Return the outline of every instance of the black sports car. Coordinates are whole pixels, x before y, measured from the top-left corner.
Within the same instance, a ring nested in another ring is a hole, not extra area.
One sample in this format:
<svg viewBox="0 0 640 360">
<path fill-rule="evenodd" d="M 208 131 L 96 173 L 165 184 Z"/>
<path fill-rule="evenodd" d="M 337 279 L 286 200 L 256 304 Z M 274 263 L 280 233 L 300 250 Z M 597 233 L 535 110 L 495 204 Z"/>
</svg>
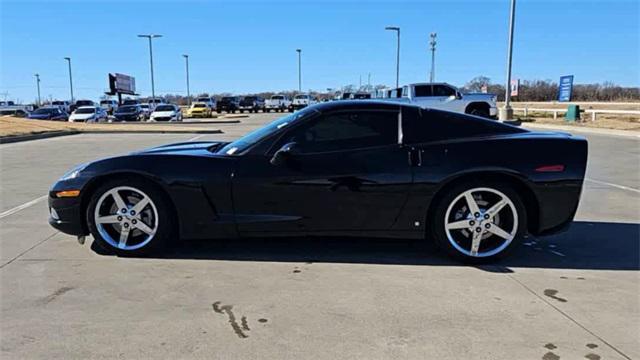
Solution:
<svg viewBox="0 0 640 360">
<path fill-rule="evenodd" d="M 322 103 L 281 118 L 230 143 L 212 142 L 190 142 L 167 145 L 81 165 L 63 176 L 51 189 L 49 200 L 52 226 L 81 240 L 90 233 L 99 245 L 118 254 L 141 254 L 157 250 L 174 238 L 206 239 L 257 236 L 322 235 L 417 238 L 432 239 L 452 256 L 468 261 L 490 260 L 503 256 L 521 241 L 525 233 L 542 234 L 559 232 L 571 222 L 578 206 L 587 159 L 587 143 L 585 139 L 562 133 L 540 133 L 472 116 L 392 103 L 363 100 Z"/>
</svg>

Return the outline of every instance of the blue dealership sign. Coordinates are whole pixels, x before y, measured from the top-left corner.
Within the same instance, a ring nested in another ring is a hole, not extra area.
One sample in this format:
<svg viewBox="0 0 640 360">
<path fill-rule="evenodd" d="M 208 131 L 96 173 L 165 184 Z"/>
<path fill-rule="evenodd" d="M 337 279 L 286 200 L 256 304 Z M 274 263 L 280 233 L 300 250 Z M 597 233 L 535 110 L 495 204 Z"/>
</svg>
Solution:
<svg viewBox="0 0 640 360">
<path fill-rule="evenodd" d="M 561 76 L 558 89 L 558 101 L 562 102 L 566 102 L 571 101 L 572 93 L 573 81 L 574 77 L 573 75 Z"/>
</svg>

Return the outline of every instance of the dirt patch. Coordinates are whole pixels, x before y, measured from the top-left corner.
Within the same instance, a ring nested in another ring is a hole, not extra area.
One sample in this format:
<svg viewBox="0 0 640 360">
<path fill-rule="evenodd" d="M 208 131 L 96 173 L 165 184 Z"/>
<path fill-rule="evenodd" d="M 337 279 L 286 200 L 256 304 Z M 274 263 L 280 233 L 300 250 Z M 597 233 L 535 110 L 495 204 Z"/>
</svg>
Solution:
<svg viewBox="0 0 640 360">
<path fill-rule="evenodd" d="M 210 127 L 194 125 L 170 124 L 165 125 L 156 123 L 142 124 L 137 123 L 133 124 L 119 123 L 74 123 L 59 121 L 35 120 L 12 117 L 2 117 L 0 120 L 0 137 L 45 133 L 57 131 L 90 132 L 117 132 L 121 131 L 126 132 L 182 132 L 189 133 L 210 131 L 215 130 Z"/>
</svg>

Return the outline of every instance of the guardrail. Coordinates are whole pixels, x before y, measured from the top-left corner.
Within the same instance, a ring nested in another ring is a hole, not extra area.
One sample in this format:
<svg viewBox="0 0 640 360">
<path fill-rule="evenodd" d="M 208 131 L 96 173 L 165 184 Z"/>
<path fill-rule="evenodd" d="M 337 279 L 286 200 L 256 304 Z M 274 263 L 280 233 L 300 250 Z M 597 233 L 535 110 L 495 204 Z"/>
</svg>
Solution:
<svg viewBox="0 0 640 360">
<path fill-rule="evenodd" d="M 594 121 L 596 120 L 597 114 L 617 114 L 632 115 L 636 115 L 640 116 L 640 110 L 613 110 L 585 109 L 580 111 L 586 113 L 591 113 L 591 120 Z M 531 108 L 526 107 L 524 108 L 513 108 L 514 112 L 517 111 L 523 112 L 525 117 L 528 116 L 528 112 L 552 112 L 554 120 L 557 119 L 558 113 L 566 113 L 568 109 L 553 109 Z"/>
</svg>

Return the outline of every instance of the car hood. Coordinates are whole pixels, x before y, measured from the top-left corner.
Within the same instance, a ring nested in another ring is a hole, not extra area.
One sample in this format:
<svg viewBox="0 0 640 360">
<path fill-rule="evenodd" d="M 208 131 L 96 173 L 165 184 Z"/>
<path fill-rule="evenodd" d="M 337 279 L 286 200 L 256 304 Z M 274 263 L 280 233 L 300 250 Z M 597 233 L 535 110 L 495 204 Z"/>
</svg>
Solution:
<svg viewBox="0 0 640 360">
<path fill-rule="evenodd" d="M 171 116 L 175 116 L 177 113 L 173 111 L 155 111 L 150 114 L 154 117 L 160 117 Z"/>
<path fill-rule="evenodd" d="M 75 119 L 87 119 L 92 117 L 96 114 L 95 113 L 91 113 L 89 114 L 74 114 L 70 115 L 70 118 Z"/>
<path fill-rule="evenodd" d="M 151 148 L 132 153 L 132 155 L 166 154 L 178 155 L 179 154 L 194 154 L 205 152 L 212 154 L 209 150 L 210 148 L 215 147 L 219 148 L 227 144 L 223 142 L 207 141 L 201 141 L 199 142 L 185 142 L 169 144 Z"/>
</svg>

